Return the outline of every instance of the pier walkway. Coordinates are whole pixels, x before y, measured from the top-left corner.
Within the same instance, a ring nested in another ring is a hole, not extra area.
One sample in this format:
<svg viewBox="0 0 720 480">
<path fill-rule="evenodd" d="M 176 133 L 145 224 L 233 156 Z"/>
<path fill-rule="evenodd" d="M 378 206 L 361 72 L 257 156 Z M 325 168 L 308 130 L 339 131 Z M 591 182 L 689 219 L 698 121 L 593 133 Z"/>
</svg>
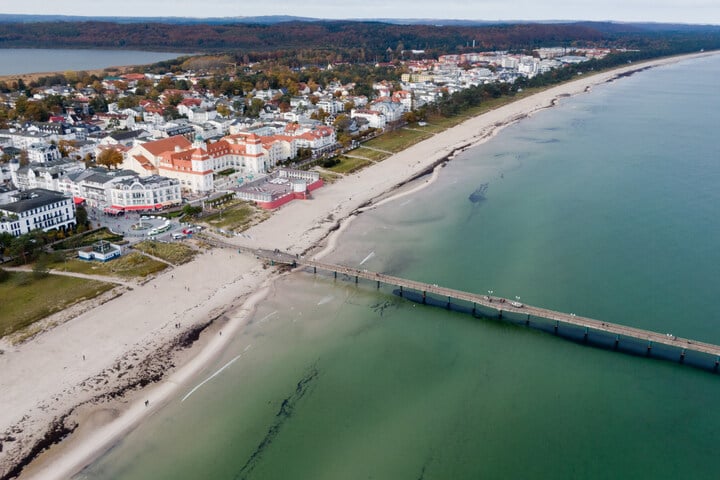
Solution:
<svg viewBox="0 0 720 480">
<path fill-rule="evenodd" d="M 602 321 L 576 315 L 523 304 L 499 297 L 471 293 L 406 279 L 367 270 L 320 262 L 277 251 L 261 250 L 248 250 L 257 256 L 273 263 L 312 268 L 315 273 L 319 270 L 333 273 L 336 279 L 338 274 L 345 275 L 357 282 L 361 279 L 368 280 L 376 283 L 377 289 L 383 284 L 399 287 L 401 297 L 405 290 L 413 290 L 420 294 L 424 303 L 428 294 L 446 298 L 449 306 L 454 299 L 472 304 L 472 312 L 476 312 L 477 306 L 497 311 L 500 318 L 509 313 L 521 317 L 525 316 L 527 325 L 532 317 L 554 321 L 556 334 L 560 324 L 572 325 L 584 329 L 586 340 L 590 330 L 601 332 L 615 336 L 615 348 L 622 337 L 631 338 L 645 343 L 649 355 L 654 345 L 664 345 L 678 349 L 680 353 L 680 362 L 684 360 L 686 352 L 692 351 L 714 356 L 716 371 L 720 363 L 720 345 L 711 344 L 667 334 Z"/>
</svg>

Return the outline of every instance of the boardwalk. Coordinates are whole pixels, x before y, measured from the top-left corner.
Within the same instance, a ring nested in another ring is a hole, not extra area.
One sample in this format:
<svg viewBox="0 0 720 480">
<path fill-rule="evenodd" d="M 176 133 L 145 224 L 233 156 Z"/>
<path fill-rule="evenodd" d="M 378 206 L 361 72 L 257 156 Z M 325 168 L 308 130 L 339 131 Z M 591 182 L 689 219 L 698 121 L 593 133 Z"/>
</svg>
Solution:
<svg viewBox="0 0 720 480">
<path fill-rule="evenodd" d="M 318 270 L 349 276 L 357 281 L 363 279 L 376 282 L 378 287 L 382 284 L 392 285 L 400 288 L 401 296 L 406 288 L 422 294 L 423 299 L 429 294 L 447 298 L 448 303 L 459 300 L 471 303 L 474 309 L 479 306 L 498 311 L 501 318 L 504 313 L 511 313 L 520 316 L 526 316 L 528 321 L 533 317 L 556 321 L 556 326 L 561 323 L 586 329 L 585 334 L 590 330 L 602 332 L 616 337 L 616 342 L 622 337 L 633 338 L 647 343 L 648 354 L 655 345 L 666 345 L 680 350 L 682 360 L 687 350 L 714 356 L 716 369 L 720 361 L 720 346 L 642 329 L 630 327 L 534 306 L 519 304 L 515 306 L 508 300 L 498 297 L 470 293 L 375 272 L 339 265 L 330 264 L 297 257 L 277 251 L 253 250 L 255 254 L 272 262 L 309 267 Z"/>
</svg>

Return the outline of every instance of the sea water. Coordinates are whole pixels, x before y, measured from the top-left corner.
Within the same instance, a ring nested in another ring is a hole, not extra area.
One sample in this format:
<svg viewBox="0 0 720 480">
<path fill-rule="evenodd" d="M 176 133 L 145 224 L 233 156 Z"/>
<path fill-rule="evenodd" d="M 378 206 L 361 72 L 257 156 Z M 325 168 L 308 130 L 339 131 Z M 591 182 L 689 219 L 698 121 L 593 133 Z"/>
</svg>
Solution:
<svg viewBox="0 0 720 480">
<path fill-rule="evenodd" d="M 715 478 L 720 464 L 714 448 L 720 425 L 716 400 L 720 394 L 720 378 L 715 374 L 674 363 L 593 348 L 518 325 L 425 306 L 398 297 L 390 288 L 301 272 L 282 279 L 220 359 L 77 478 L 90 479 L 302 478 L 325 479 L 570 478 Z M 716 93 L 720 56 L 648 70 L 594 89 L 503 130 L 495 139 L 454 159 L 427 189 L 361 215 L 341 237 L 338 248 L 328 260 L 468 291 L 493 294 L 567 312 L 715 343 L 720 342 L 720 316 L 717 309 L 720 156 L 716 135 L 720 122 L 720 97 Z M 485 199 L 471 203 L 469 195 L 486 183 Z M 222 371 L 186 397 L 192 389 L 224 367 Z"/>
</svg>

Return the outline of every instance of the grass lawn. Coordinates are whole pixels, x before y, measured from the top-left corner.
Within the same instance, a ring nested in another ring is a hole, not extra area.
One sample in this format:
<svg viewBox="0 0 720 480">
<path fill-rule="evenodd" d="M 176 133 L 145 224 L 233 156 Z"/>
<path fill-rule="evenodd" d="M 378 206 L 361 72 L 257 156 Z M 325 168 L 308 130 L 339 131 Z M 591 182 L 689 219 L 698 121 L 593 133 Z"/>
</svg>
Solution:
<svg viewBox="0 0 720 480">
<path fill-rule="evenodd" d="M 48 275 L 42 278 L 35 278 L 31 272 L 10 272 L 10 278 L 0 284 L 0 296 L 3 300 L 0 312 L 0 336 L 8 335 L 28 326 L 32 323 L 82 300 L 92 298 L 112 288 L 112 284 L 90 280 L 54 275 Z"/>
<path fill-rule="evenodd" d="M 390 156 L 389 154 L 375 150 L 359 147 L 351 152 L 356 155 L 368 158 L 369 160 L 378 161 L 384 160 Z"/>
<path fill-rule="evenodd" d="M 242 231 L 248 228 L 254 224 L 269 217 L 269 213 L 249 202 L 241 201 L 232 201 L 222 206 L 220 211 L 202 218 L 200 221 L 213 227 L 235 231 Z"/>
<path fill-rule="evenodd" d="M 50 268 L 56 270 L 88 274 L 99 275 L 114 276 L 126 278 L 143 277 L 160 271 L 166 268 L 166 264 L 150 258 L 138 252 L 132 252 L 104 263 L 92 261 L 79 260 L 74 258 L 61 262 L 51 264 Z"/>
<path fill-rule="evenodd" d="M 137 243 L 132 247 L 136 249 L 165 260 L 175 265 L 179 265 L 189 261 L 195 256 L 196 251 L 187 245 L 180 243 L 165 243 L 148 240 Z"/>
<path fill-rule="evenodd" d="M 354 172 L 363 168 L 373 163 L 367 160 L 355 158 L 351 158 L 344 156 L 339 157 L 340 162 L 339 164 L 327 169 L 334 172 L 342 174 L 346 174 Z"/>
<path fill-rule="evenodd" d="M 432 132 L 427 132 L 403 129 L 386 133 L 363 144 L 366 146 L 396 153 L 403 150 L 416 143 L 432 136 Z"/>
</svg>

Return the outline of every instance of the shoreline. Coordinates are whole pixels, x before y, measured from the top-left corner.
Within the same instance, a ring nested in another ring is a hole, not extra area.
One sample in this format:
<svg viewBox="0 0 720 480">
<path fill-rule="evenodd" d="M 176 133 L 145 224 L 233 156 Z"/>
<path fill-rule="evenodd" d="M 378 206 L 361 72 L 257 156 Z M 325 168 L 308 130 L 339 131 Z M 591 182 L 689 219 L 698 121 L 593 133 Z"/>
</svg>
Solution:
<svg viewBox="0 0 720 480">
<path fill-rule="evenodd" d="M 410 147 L 356 174 L 351 175 L 314 193 L 315 198 L 307 202 L 294 202 L 275 212 L 271 218 L 247 231 L 251 239 L 239 242 L 238 246 L 276 248 L 302 254 L 320 249 L 314 256 L 324 256 L 334 249 L 342 233 L 360 213 L 426 188 L 439 176 L 440 169 L 457 154 L 483 143 L 497 135 L 501 129 L 546 108 L 556 105 L 560 99 L 590 91 L 592 86 L 614 81 L 645 69 L 718 53 L 707 52 L 650 61 L 603 72 L 559 85 L 469 119 L 458 125 Z M 112 422 L 96 428 L 84 435 L 76 434 L 34 460 L 20 478 L 64 478 L 79 470 L 105 451 L 124 433 L 135 427 L 146 415 L 159 408 L 178 388 L 189 387 L 186 382 L 221 352 L 224 344 L 251 316 L 255 306 L 271 288 L 277 273 L 267 271 L 264 282 L 250 282 L 245 298 L 235 295 L 232 302 L 225 305 L 205 299 L 204 307 L 215 306 L 218 322 L 204 320 L 211 331 L 224 321 L 228 335 L 206 338 L 194 346 L 182 366 L 160 380 L 130 394 L 119 401 L 121 411 Z M 106 310 L 117 312 L 123 298 L 157 299 L 151 284 L 157 286 L 154 278 L 148 284 L 107 304 Z M 197 264 L 185 269 L 189 279 L 215 277 L 215 271 L 202 271 Z M 254 269 L 259 268 L 256 261 L 227 250 L 215 250 L 224 258 L 241 258 Z M 98 308 L 67 323 L 88 322 L 101 315 Z M 59 327 L 28 343 L 43 343 L 50 337 L 63 337 Z M 171 320 L 169 315 L 155 322 L 155 328 L 167 326 Z M 152 408 L 144 407 L 142 397 L 153 397 Z M 116 331 L 111 325 L 105 325 L 106 330 L 98 333 L 108 336 Z M 182 293 L 192 300 L 203 300 L 193 287 L 193 295 Z M 10 352 L 0 357 L 0 368 L 5 367 L 6 357 L 16 352 Z M 30 398 L 29 404 L 48 399 L 32 398 L 32 392 L 24 396 Z M 85 403 L 77 401 L 69 406 L 72 412 Z M 202 312 L 196 312 L 195 324 L 203 322 Z M 94 410 L 108 409 L 108 405 L 100 403 Z M 206 267 L 218 266 L 218 262 L 204 262 Z M 221 279 L 215 279 L 218 288 L 224 288 Z M 48 424 L 35 426 L 46 431 Z M 20 392 L 14 402 L 23 400 Z M 0 430 L 8 426 L 0 421 Z M 72 452 L 58 453 L 63 448 Z M 126 355 L 129 349 L 119 349 Z M 176 355 L 169 361 L 174 364 Z M 430 173 L 430 178 L 422 180 Z"/>
</svg>

